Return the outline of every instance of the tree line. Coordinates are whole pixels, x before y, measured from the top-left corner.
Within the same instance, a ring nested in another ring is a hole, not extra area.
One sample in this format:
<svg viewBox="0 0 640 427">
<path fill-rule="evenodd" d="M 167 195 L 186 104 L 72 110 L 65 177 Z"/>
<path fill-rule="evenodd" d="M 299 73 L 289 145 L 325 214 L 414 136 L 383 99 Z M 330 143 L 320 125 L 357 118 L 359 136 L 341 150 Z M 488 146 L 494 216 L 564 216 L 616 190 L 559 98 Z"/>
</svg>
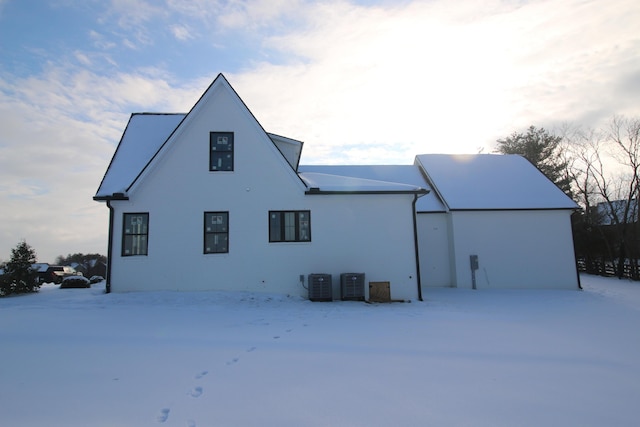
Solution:
<svg viewBox="0 0 640 427">
<path fill-rule="evenodd" d="M 591 273 L 608 274 L 640 280 L 640 234 L 638 210 L 638 202 L 640 194 L 640 118 L 629 118 L 615 115 L 604 128 L 597 129 L 566 125 L 554 133 L 532 126 L 524 133 L 514 133 L 506 138 L 498 140 L 495 152 L 505 154 L 520 154 L 526 158 L 568 195 L 574 199 L 582 209 L 572 215 L 572 224 L 577 258 L 582 269 Z"/>
</svg>

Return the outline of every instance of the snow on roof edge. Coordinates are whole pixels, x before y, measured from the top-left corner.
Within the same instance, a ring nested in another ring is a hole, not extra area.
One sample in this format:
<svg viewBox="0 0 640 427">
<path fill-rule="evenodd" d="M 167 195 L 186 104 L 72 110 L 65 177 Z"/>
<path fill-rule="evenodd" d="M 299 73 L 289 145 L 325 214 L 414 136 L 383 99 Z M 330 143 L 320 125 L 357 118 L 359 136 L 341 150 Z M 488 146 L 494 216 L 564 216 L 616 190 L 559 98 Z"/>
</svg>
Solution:
<svg viewBox="0 0 640 427">
<path fill-rule="evenodd" d="M 358 192 L 375 192 L 384 191 L 411 192 L 428 191 L 427 189 L 409 184 L 369 179 L 337 175 L 315 172 L 302 172 L 298 174 L 304 182 L 311 188 L 317 188 L 321 191 Z"/>
</svg>

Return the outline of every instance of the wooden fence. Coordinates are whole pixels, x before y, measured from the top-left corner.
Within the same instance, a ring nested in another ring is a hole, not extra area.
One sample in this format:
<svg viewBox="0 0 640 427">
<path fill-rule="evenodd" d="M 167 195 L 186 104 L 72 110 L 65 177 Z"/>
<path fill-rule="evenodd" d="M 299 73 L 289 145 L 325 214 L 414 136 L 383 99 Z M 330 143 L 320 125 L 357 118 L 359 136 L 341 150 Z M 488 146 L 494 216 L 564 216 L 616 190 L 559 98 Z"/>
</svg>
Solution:
<svg viewBox="0 0 640 427">
<path fill-rule="evenodd" d="M 581 272 L 609 277 L 622 277 L 638 281 L 640 280 L 640 265 L 636 264 L 636 265 L 628 261 L 623 264 L 621 276 L 618 270 L 618 263 L 613 261 L 608 261 L 601 259 L 587 260 L 584 258 L 578 258 L 577 261 L 578 270 Z"/>
</svg>

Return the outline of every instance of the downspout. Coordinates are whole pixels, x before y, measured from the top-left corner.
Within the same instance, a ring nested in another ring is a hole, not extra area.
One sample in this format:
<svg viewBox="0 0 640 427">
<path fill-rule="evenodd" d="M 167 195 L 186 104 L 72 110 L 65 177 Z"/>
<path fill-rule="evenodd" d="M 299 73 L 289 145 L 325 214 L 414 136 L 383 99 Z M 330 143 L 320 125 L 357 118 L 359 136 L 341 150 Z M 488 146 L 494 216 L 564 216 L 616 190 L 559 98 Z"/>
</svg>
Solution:
<svg viewBox="0 0 640 427">
<path fill-rule="evenodd" d="M 414 193 L 414 199 L 412 203 L 413 227 L 416 268 L 417 280 L 418 300 L 423 302 L 421 281 L 420 264 L 419 250 L 418 239 L 417 218 L 416 205 L 419 195 Z"/>
<path fill-rule="evenodd" d="M 109 220 L 108 243 L 107 259 L 106 282 L 106 293 L 111 293 L 111 273 L 113 246 L 113 238 L 114 216 L 114 209 L 111 205 L 111 200 L 107 198 L 106 203 L 109 210 Z"/>
<path fill-rule="evenodd" d="M 572 242 L 573 248 L 573 252 L 577 281 L 578 288 L 579 290 L 583 290 L 583 288 L 581 284 L 580 272 L 578 267 L 578 263 L 576 251 L 575 234 L 573 224 L 574 226 L 574 222 L 573 220 L 574 216 L 577 212 L 577 210 L 573 210 L 575 211 L 569 216 L 569 218 L 571 229 Z"/>
</svg>

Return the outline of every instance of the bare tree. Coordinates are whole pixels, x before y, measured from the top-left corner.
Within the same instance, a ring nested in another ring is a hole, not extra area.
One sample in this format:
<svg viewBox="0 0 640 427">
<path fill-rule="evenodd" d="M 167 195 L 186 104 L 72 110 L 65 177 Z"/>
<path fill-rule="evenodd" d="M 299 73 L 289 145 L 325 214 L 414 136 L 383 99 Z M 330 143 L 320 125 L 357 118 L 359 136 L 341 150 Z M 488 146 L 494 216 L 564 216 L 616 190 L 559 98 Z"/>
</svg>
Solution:
<svg viewBox="0 0 640 427">
<path fill-rule="evenodd" d="M 591 257 L 598 258 L 603 262 L 615 263 L 616 274 L 621 278 L 625 273 L 625 265 L 629 265 L 631 277 L 639 278 L 638 269 L 639 246 L 638 239 L 638 199 L 640 187 L 640 119 L 629 119 L 621 117 L 614 117 L 606 130 L 580 129 L 565 133 L 565 138 L 568 142 L 568 173 L 571 178 L 574 194 L 584 209 L 577 224 L 577 234 L 581 248 L 589 263 Z"/>
<path fill-rule="evenodd" d="M 616 115 L 611 121 L 608 134 L 609 140 L 614 148 L 614 157 L 623 168 L 623 173 L 616 189 L 616 197 L 613 201 L 609 198 L 605 199 L 609 210 L 608 214 L 614 223 L 619 228 L 618 271 L 620 277 L 623 273 L 624 264 L 627 259 L 631 260 L 630 265 L 634 277 L 638 277 L 638 261 L 639 255 L 637 203 L 639 198 L 640 184 L 640 119 L 630 119 Z"/>
</svg>

